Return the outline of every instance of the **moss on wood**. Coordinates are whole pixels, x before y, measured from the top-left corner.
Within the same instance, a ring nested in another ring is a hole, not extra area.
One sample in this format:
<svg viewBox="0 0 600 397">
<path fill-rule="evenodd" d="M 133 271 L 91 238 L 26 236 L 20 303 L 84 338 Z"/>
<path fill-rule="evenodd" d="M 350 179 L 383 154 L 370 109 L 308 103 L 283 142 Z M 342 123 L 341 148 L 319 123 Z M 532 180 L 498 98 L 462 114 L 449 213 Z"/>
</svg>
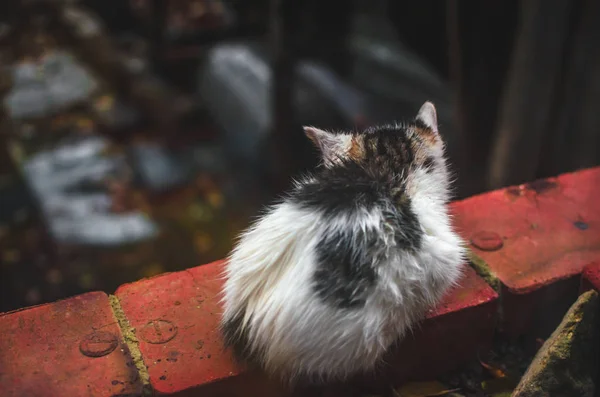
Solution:
<svg viewBox="0 0 600 397">
<path fill-rule="evenodd" d="M 468 250 L 468 259 L 472 267 L 480 277 L 482 277 L 487 284 L 496 291 L 496 293 L 500 294 L 500 286 L 501 284 L 499 280 L 493 273 L 484 259 L 480 257 L 470 250 Z"/>
<path fill-rule="evenodd" d="M 150 376 L 147 368 L 143 360 L 142 354 L 139 348 L 139 341 L 136 336 L 135 329 L 130 324 L 126 316 L 123 311 L 119 301 L 117 297 L 113 295 L 109 295 L 109 301 L 115 317 L 116 318 L 127 346 L 131 355 L 133 362 L 140 376 L 143 387 L 143 396 L 152 396 L 153 394 L 152 388 L 150 382 Z"/>
</svg>

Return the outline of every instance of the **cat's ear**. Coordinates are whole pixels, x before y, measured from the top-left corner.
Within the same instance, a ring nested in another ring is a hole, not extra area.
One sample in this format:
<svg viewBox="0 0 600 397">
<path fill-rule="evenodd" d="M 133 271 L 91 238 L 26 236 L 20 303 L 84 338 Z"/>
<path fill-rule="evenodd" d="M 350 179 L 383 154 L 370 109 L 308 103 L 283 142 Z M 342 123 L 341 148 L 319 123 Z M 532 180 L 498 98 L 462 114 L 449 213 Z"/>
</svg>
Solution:
<svg viewBox="0 0 600 397">
<path fill-rule="evenodd" d="M 349 138 L 348 136 L 341 134 L 337 134 L 329 132 L 314 127 L 306 126 L 303 128 L 306 135 L 320 151 L 325 162 L 332 162 L 345 156 L 348 150 Z"/>
<path fill-rule="evenodd" d="M 421 122 L 435 133 L 438 134 L 438 130 L 437 113 L 435 106 L 431 102 L 427 101 L 421 107 L 417 114 L 416 119 Z"/>
</svg>

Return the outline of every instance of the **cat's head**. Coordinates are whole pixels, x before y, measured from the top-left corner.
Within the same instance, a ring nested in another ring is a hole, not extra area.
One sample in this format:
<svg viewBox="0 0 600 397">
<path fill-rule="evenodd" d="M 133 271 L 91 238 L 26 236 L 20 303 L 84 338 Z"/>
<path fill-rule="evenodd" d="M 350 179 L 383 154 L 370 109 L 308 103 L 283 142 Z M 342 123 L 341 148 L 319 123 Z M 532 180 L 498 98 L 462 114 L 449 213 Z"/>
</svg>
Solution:
<svg viewBox="0 0 600 397">
<path fill-rule="evenodd" d="M 344 167 L 350 164 L 359 165 L 377 178 L 395 178 L 407 188 L 407 193 L 411 196 L 417 193 L 426 193 L 445 201 L 448 195 L 449 176 L 444 154 L 444 142 L 438 130 L 437 113 L 434 105 L 430 102 L 424 102 L 413 120 L 407 123 L 371 127 L 362 131 L 342 132 L 330 132 L 311 127 L 305 127 L 304 131 L 319 150 L 325 168 Z"/>
</svg>

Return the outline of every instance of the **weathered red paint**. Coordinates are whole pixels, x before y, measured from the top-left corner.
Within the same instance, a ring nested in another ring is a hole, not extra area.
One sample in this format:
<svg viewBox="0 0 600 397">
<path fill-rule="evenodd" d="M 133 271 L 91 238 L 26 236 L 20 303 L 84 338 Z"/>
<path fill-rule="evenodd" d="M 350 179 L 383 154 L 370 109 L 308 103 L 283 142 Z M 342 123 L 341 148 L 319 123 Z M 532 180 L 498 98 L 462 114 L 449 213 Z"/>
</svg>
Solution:
<svg viewBox="0 0 600 397">
<path fill-rule="evenodd" d="M 203 396 L 221 393 L 223 388 L 232 388 L 243 395 L 249 395 L 250 391 L 245 387 L 236 387 L 230 386 L 243 381 L 237 377 L 244 370 L 235 364 L 231 353 L 224 349 L 218 328 L 218 323 L 222 312 L 219 300 L 222 283 L 221 274 L 224 262 L 220 261 L 184 271 L 165 274 L 152 278 L 121 286 L 116 293 L 125 314 L 136 331 L 140 343 L 139 347 L 149 372 L 151 385 L 158 394 L 180 393 L 186 391 L 192 392 L 198 387 L 203 387 Z M 269 388 L 276 387 L 255 374 L 250 381 L 247 375 L 243 376 L 245 384 L 253 384 L 252 393 L 267 395 Z M 205 389 L 210 385 L 210 390 Z"/>
<path fill-rule="evenodd" d="M 469 198 L 452 204 L 451 208 L 457 229 L 466 241 L 470 241 L 479 233 L 483 231 L 501 236 L 503 241 L 502 247 L 494 250 L 479 249 L 476 245 L 470 245 L 474 252 L 486 261 L 491 271 L 501 282 L 505 296 L 503 309 L 505 314 L 504 329 L 512 333 L 522 333 L 529 329 L 534 313 L 542 302 L 532 301 L 532 293 L 559 281 L 565 284 L 565 295 L 560 295 L 537 293 L 538 298 L 544 297 L 544 304 L 553 305 L 553 299 L 574 300 L 578 294 L 576 284 L 566 280 L 577 278 L 586 264 L 600 258 L 600 171 L 600 167 L 499 190 Z"/>
<path fill-rule="evenodd" d="M 395 348 L 390 351 L 384 361 L 389 363 L 378 375 L 375 383 L 384 385 L 390 382 L 398 384 L 408 380 L 430 380 L 441 374 L 477 357 L 477 353 L 486 351 L 491 347 L 496 321 L 498 294 L 469 267 L 465 265 L 463 276 L 458 286 L 450 291 L 440 305 L 429 313 L 426 319 Z"/>
<path fill-rule="evenodd" d="M 99 292 L 92 292 L 65 300 L 0 315 L 0 392 L 2 396 L 34 397 L 95 396 L 93 397 L 123 395 L 141 393 L 141 384 L 135 367 L 126 347 L 105 293 Z M 102 341 L 108 336 L 115 336 L 117 341 L 117 347 L 112 349 L 112 337 L 107 338 L 107 344 Z M 82 349 L 91 352 L 91 357 L 83 354 Z M 98 334 L 98 338 L 88 336 Z"/>
<path fill-rule="evenodd" d="M 221 312 L 219 297 L 222 281 L 220 277 L 224 262 L 216 262 L 182 272 L 171 273 L 121 286 L 116 294 L 131 325 L 136 329 L 140 342 L 139 346 L 148 369 L 152 386 L 159 394 L 167 394 L 196 391 L 200 386 L 204 395 L 216 395 L 218 389 L 228 387 L 229 393 L 249 394 L 248 382 L 251 378 L 257 395 L 275 395 L 281 387 L 254 372 L 251 377 L 241 368 L 235 364 L 229 351 L 225 350 L 217 327 Z M 465 274 L 458 287 L 452 290 L 437 309 L 431 311 L 417 336 L 403 347 L 399 356 L 414 355 L 409 366 L 405 360 L 400 360 L 399 368 L 405 378 L 439 372 L 459 364 L 472 357 L 479 348 L 484 348 L 491 343 L 495 319 L 497 294 L 466 265 Z M 165 341 L 157 343 L 156 336 L 147 337 L 148 327 L 154 327 L 162 323 L 160 335 L 166 336 Z M 168 323 L 177 328 L 169 329 Z"/>
<path fill-rule="evenodd" d="M 586 265 L 582 274 L 582 278 L 581 291 L 582 293 L 592 289 L 594 289 L 600 293 L 600 260 Z"/>
<path fill-rule="evenodd" d="M 435 309 L 431 310 L 427 316 L 428 320 L 438 319 L 442 316 L 456 313 L 486 304 L 491 304 L 496 302 L 498 295 L 487 283 L 477 275 L 473 269 L 465 265 L 463 268 L 463 274 L 457 286 L 451 289 L 443 300 Z"/>
</svg>

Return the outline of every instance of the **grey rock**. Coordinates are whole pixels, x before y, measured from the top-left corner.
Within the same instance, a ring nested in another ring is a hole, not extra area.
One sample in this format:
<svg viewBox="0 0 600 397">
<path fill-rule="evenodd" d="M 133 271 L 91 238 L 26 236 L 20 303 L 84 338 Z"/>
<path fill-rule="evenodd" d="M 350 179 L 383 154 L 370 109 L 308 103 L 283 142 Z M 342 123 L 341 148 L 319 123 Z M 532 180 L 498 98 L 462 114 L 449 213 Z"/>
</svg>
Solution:
<svg viewBox="0 0 600 397">
<path fill-rule="evenodd" d="M 143 213 L 136 211 L 125 213 L 111 213 L 112 199 L 108 192 L 100 190 L 93 193 L 78 191 L 77 184 L 100 182 L 113 173 L 118 173 L 128 166 L 123 156 L 105 156 L 101 153 L 108 145 L 108 140 L 98 136 L 90 136 L 58 143 L 53 149 L 38 153 L 27 160 L 23 166 L 25 179 L 39 204 L 51 234 L 57 242 L 78 245 L 107 246 L 119 246 L 144 241 L 155 237 L 159 230 L 157 225 Z"/>
<path fill-rule="evenodd" d="M 12 89 L 5 97 L 4 102 L 9 115 L 14 119 L 23 119 L 39 117 L 54 113 L 75 103 L 83 101 L 89 97 L 99 85 L 93 76 L 68 53 L 58 51 L 45 56 L 39 63 L 25 62 L 14 65 L 11 70 L 13 83 Z"/>
</svg>

